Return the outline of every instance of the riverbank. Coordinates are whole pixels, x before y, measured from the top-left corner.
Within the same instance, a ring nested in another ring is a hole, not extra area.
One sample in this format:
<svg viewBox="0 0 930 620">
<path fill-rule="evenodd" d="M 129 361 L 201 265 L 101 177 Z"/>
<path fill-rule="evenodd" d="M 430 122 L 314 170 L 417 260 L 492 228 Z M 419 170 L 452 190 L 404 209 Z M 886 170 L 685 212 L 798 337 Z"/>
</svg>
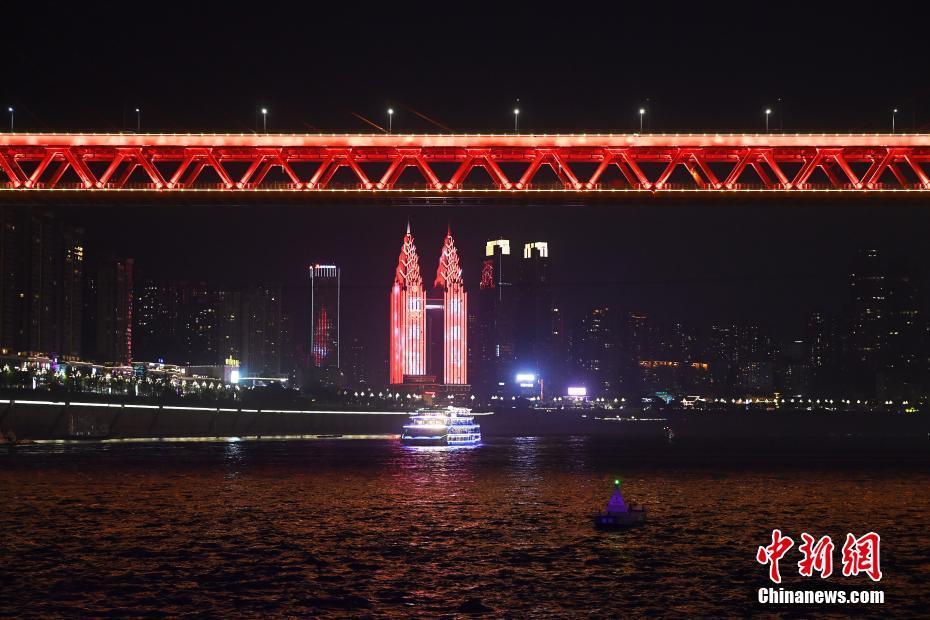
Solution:
<svg viewBox="0 0 930 620">
<path fill-rule="evenodd" d="M 300 439 L 398 434 L 408 414 L 403 411 L 356 411 L 332 409 L 301 410 L 272 408 L 222 407 L 13 399 L 0 401 L 0 434 L 12 441 L 165 440 L 256 439 Z M 670 412 L 659 414 L 626 413 L 615 410 L 542 410 L 521 406 L 499 408 L 491 412 L 475 412 L 484 436 L 558 436 L 581 435 L 661 439 L 671 441 L 739 438 L 800 439 L 839 437 L 903 438 L 926 441 L 930 436 L 930 417 L 921 413 L 776 411 Z"/>
</svg>

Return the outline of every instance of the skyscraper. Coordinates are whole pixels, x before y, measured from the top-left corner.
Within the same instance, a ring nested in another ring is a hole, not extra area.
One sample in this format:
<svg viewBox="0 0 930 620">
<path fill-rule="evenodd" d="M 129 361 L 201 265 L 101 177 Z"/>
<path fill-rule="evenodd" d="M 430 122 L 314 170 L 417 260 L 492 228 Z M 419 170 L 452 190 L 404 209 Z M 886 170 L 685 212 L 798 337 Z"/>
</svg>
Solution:
<svg viewBox="0 0 930 620">
<path fill-rule="evenodd" d="M 242 340 L 242 365 L 249 376 L 278 376 L 286 373 L 290 370 L 286 354 L 288 336 L 287 331 L 287 318 L 283 308 L 283 288 L 279 285 L 265 285 L 255 287 L 243 293 L 242 316 L 243 333 Z"/>
<path fill-rule="evenodd" d="M 204 283 L 194 283 L 182 285 L 180 297 L 181 319 L 183 339 L 183 355 L 180 359 L 186 364 L 195 365 L 209 365 L 219 363 L 218 319 L 219 311 L 216 293 Z"/>
<path fill-rule="evenodd" d="M 444 352 L 443 382 L 448 385 L 464 385 L 468 383 L 467 378 L 467 297 L 462 279 L 462 271 L 450 228 L 445 238 L 434 286 L 444 290 L 443 348 Z"/>
<path fill-rule="evenodd" d="M 425 322 L 426 302 L 425 295 L 416 247 L 408 224 L 395 273 L 391 294 L 390 327 L 390 383 L 395 384 L 403 384 L 405 375 L 424 375 L 426 371 L 426 329 Z"/>
<path fill-rule="evenodd" d="M 309 267 L 311 316 L 310 335 L 310 364 L 316 368 L 341 369 L 340 335 L 341 271 L 334 265 L 313 264 Z"/>
<path fill-rule="evenodd" d="M 877 365 L 879 353 L 887 346 L 887 331 L 884 327 L 888 320 L 888 284 L 885 272 L 877 250 L 871 249 L 860 252 L 857 256 L 850 277 L 850 289 L 852 305 L 852 345 L 859 362 L 869 366 Z"/>
<path fill-rule="evenodd" d="M 870 386 L 865 395 L 876 394 L 883 397 L 893 393 L 915 397 L 920 391 L 921 371 L 925 370 L 925 363 L 919 354 L 921 342 L 921 327 L 919 319 L 917 290 L 907 268 L 897 260 L 890 260 L 872 248 L 860 252 L 856 258 L 850 279 L 852 309 L 851 346 L 853 357 L 852 372 L 858 376 L 860 385 Z"/>
<path fill-rule="evenodd" d="M 215 293 L 216 305 L 216 329 L 217 357 L 215 363 L 227 363 L 226 360 L 241 360 L 242 352 L 242 294 L 238 291 L 219 291 Z"/>
<path fill-rule="evenodd" d="M 543 241 L 538 241 L 524 244 L 522 258 L 519 265 L 516 306 L 515 352 L 520 371 L 530 371 L 547 380 L 554 378 L 555 372 L 555 361 L 554 338 L 559 329 L 560 318 L 554 304 L 548 243 Z"/>
<path fill-rule="evenodd" d="M 98 268 L 96 284 L 97 310 L 96 350 L 98 361 L 126 364 L 132 362 L 133 288 L 133 272 L 134 260 L 130 258 L 123 259 L 109 258 L 102 261 Z"/>
<path fill-rule="evenodd" d="M 183 326 L 178 324 L 179 312 L 179 291 L 176 285 L 148 279 L 143 281 L 141 285 L 137 287 L 134 305 L 134 348 L 137 359 L 144 361 L 155 361 L 159 359 L 176 362 L 184 359 L 178 338 Z"/>
<path fill-rule="evenodd" d="M 472 381 L 479 393 L 486 395 L 495 391 L 498 383 L 512 374 L 514 359 L 514 280 L 516 276 L 510 242 L 506 239 L 496 239 L 486 243 L 474 319 L 473 358 L 476 362 L 471 369 Z"/>
<path fill-rule="evenodd" d="M 356 389 L 365 387 L 369 385 L 369 379 L 367 371 L 366 356 L 366 348 L 358 338 L 353 338 L 350 344 L 349 351 L 349 358 L 348 387 Z"/>
<path fill-rule="evenodd" d="M 80 355 L 82 347 L 84 272 L 83 230 L 60 221 L 51 214 L 13 208 L 0 209 L 0 348 L 18 352 L 31 352 L 76 357 Z"/>
<path fill-rule="evenodd" d="M 5 353 L 15 353 L 25 349 L 26 291 L 28 256 L 27 247 L 26 220 L 17 210 L 6 208 L 0 210 L 0 348 Z"/>
<path fill-rule="evenodd" d="M 616 392 L 618 385 L 618 376 L 616 364 L 616 349 L 615 332 L 612 319 L 612 315 L 608 307 L 597 307 L 589 311 L 582 319 L 578 336 L 577 359 L 578 364 L 586 373 L 598 392 L 609 394 Z"/>
<path fill-rule="evenodd" d="M 63 262 L 61 269 L 61 286 L 58 296 L 60 300 L 58 319 L 61 325 L 58 352 L 63 356 L 78 358 L 81 354 L 83 335 L 84 252 L 83 243 L 83 231 L 67 226 L 62 228 L 62 243 L 61 254 Z"/>
<path fill-rule="evenodd" d="M 805 361 L 810 373 L 813 387 L 824 392 L 842 387 L 848 392 L 850 380 L 847 356 L 847 335 L 844 330 L 845 322 L 838 317 L 820 312 L 813 312 L 809 317 L 806 333 L 806 357 Z"/>
<path fill-rule="evenodd" d="M 915 345 L 918 341 L 917 306 L 917 297 L 914 284 L 908 272 L 899 265 L 893 265 L 875 249 L 860 251 L 855 261 L 850 279 L 850 286 L 852 306 L 852 346 L 859 362 L 868 368 L 891 367 L 901 370 L 913 366 L 916 362 Z"/>
</svg>

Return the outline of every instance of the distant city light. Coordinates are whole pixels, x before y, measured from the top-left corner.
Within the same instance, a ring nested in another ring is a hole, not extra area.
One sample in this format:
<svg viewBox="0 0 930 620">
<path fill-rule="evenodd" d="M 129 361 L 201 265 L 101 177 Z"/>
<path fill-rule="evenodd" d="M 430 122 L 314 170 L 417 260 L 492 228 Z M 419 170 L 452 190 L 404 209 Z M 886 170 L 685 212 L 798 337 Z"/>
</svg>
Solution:
<svg viewBox="0 0 930 620">
<path fill-rule="evenodd" d="M 538 242 L 528 243 L 524 244 L 524 252 L 523 254 L 524 258 L 532 258 L 533 250 L 538 250 L 540 258 L 548 258 L 548 242 Z"/>
<path fill-rule="evenodd" d="M 529 373 L 521 373 L 516 375 L 516 381 L 519 383 L 531 383 L 535 382 L 536 378 L 535 374 Z"/>
<path fill-rule="evenodd" d="M 493 256 L 495 247 L 501 247 L 501 253 L 505 255 L 510 255 L 510 244 L 509 240 L 503 239 L 497 239 L 499 240 L 488 241 L 486 244 L 486 256 Z"/>
<path fill-rule="evenodd" d="M 567 387 L 567 395 L 574 397 L 587 397 L 587 392 L 586 387 L 577 386 Z"/>
</svg>

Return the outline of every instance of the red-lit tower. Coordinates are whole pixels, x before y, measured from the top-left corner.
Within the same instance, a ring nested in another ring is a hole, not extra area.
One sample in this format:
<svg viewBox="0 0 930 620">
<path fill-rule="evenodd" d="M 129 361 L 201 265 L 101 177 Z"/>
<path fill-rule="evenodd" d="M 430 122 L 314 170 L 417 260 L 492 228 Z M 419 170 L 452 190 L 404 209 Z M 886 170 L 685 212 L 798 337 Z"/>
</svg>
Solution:
<svg viewBox="0 0 930 620">
<path fill-rule="evenodd" d="M 341 273 L 339 267 L 332 265 L 314 264 L 309 267 L 310 281 L 310 308 L 311 312 L 310 359 L 314 367 L 324 369 L 341 369 L 340 348 L 340 313 Z"/>
<path fill-rule="evenodd" d="M 462 279 L 462 271 L 450 228 L 445 239 L 434 286 L 444 289 L 444 384 L 449 385 L 467 385 L 467 298 Z"/>
<path fill-rule="evenodd" d="M 408 223 L 407 230 L 399 257 L 391 294 L 390 373 L 390 384 L 403 384 L 405 375 L 424 375 L 426 371 L 426 336 L 425 321 L 426 301 L 416 248 Z"/>
</svg>

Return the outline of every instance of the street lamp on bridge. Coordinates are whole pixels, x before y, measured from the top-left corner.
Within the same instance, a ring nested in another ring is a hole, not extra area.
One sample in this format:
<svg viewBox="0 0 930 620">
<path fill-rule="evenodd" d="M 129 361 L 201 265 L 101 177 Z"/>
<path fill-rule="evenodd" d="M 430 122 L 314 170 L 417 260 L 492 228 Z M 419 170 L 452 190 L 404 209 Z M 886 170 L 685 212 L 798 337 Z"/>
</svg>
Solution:
<svg viewBox="0 0 930 620">
<path fill-rule="evenodd" d="M 772 111 L 770 108 L 766 108 L 765 111 L 765 125 L 766 131 L 768 134 L 769 130 L 769 121 Z"/>
<path fill-rule="evenodd" d="M 896 133 L 895 122 L 895 117 L 899 110 L 895 107 L 892 111 L 892 134 Z"/>
<path fill-rule="evenodd" d="M 392 121 L 394 113 L 394 112 L 393 108 L 388 107 L 387 111 L 389 122 L 389 129 L 388 134 L 392 133 Z"/>
<path fill-rule="evenodd" d="M 137 117 L 137 133 L 141 133 L 141 112 L 139 107 L 135 108 L 135 112 Z"/>
<path fill-rule="evenodd" d="M 645 108 L 640 107 L 639 112 L 639 131 L 641 135 L 643 133 L 644 121 L 644 116 L 646 111 Z"/>
<path fill-rule="evenodd" d="M 263 120 L 263 132 L 267 134 L 267 119 L 268 109 L 263 107 L 260 111 L 261 111 L 262 116 Z"/>
<path fill-rule="evenodd" d="M 10 132 L 12 133 L 14 130 L 14 109 L 12 106 L 8 106 L 8 111 L 10 115 Z"/>
<path fill-rule="evenodd" d="M 518 119 L 520 111 L 519 108 L 514 108 L 513 112 L 514 116 L 514 134 L 518 133 Z"/>
</svg>

